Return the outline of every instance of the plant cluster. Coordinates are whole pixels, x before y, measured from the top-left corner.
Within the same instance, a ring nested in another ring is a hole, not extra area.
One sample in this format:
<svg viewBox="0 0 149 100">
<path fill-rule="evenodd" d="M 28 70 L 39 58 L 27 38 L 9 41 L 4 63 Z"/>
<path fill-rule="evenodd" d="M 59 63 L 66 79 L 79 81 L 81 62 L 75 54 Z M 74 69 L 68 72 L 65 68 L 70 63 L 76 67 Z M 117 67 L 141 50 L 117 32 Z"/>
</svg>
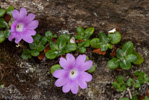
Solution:
<svg viewBox="0 0 149 100">
<path fill-rule="evenodd" d="M 132 77 L 130 77 L 126 80 L 125 81 L 123 76 L 119 76 L 117 77 L 117 81 L 114 81 L 112 85 L 120 92 L 122 92 L 128 88 L 126 87 L 135 87 L 135 89 L 141 88 L 139 87 L 144 84 L 144 82 L 148 84 L 149 84 L 149 77 L 147 77 L 147 74 L 141 71 L 135 71 L 134 76 Z"/>
<path fill-rule="evenodd" d="M 117 31 L 113 33 L 108 33 L 108 35 L 107 37 L 104 33 L 100 32 L 102 33 L 99 33 L 99 38 L 93 38 L 91 41 L 91 46 L 94 48 L 100 48 L 101 51 L 106 51 L 109 49 L 107 48 L 112 49 L 113 47 L 113 45 L 119 43 L 121 39 L 121 34 Z"/>
<path fill-rule="evenodd" d="M 89 47 L 90 45 L 90 39 L 89 41 L 90 36 L 94 33 L 94 28 L 92 27 L 85 29 L 85 30 L 81 27 L 77 27 L 77 35 L 74 35 L 75 38 L 77 43 L 77 51 L 80 53 L 85 53 L 86 51 L 86 47 Z"/>
<path fill-rule="evenodd" d="M 134 52 L 134 47 L 132 42 L 130 41 L 126 42 L 122 47 L 122 49 L 118 48 L 116 51 L 116 57 L 115 57 L 108 61 L 107 66 L 111 69 L 115 69 L 119 67 L 119 65 L 122 69 L 127 70 L 131 68 L 131 63 L 137 64 L 141 64 L 143 62 L 143 58 L 135 51 Z"/>
<path fill-rule="evenodd" d="M 131 100 L 135 100 L 139 100 L 136 95 L 133 95 Z M 129 98 L 123 97 L 125 98 L 121 98 L 118 100 L 130 100 Z M 141 100 L 149 100 L 149 99 L 146 95 L 144 99 Z"/>
<path fill-rule="evenodd" d="M 91 37 L 94 32 L 94 28 L 92 27 L 91 27 L 84 29 L 81 27 L 77 27 L 76 31 L 78 32 L 75 35 L 71 37 L 70 35 L 66 34 L 57 35 L 52 33 L 51 31 L 47 31 L 42 37 L 40 34 L 36 33 L 35 29 L 37 28 L 39 23 L 38 20 L 34 20 L 36 15 L 32 14 L 28 14 L 27 16 L 27 12 L 25 8 L 21 8 L 20 11 L 16 10 L 11 6 L 5 11 L 4 9 L 0 9 L 0 43 L 2 43 L 7 37 L 11 42 L 14 38 L 17 44 L 22 40 L 27 41 L 25 42 L 29 43 L 29 48 L 25 48 L 21 57 L 25 60 L 27 60 L 33 57 L 38 57 L 39 60 L 42 60 L 43 56 L 49 59 L 54 59 L 60 57 L 60 59 L 59 64 L 58 64 L 51 66 L 51 73 L 54 77 L 59 79 L 54 83 L 58 87 L 63 87 L 63 92 L 66 93 L 70 91 L 74 94 L 76 94 L 80 86 L 84 90 L 87 86 L 87 82 L 91 81 L 92 79 L 92 75 L 88 73 L 92 73 L 94 72 L 96 68 L 92 61 L 85 55 L 79 55 L 75 60 L 75 57 L 71 54 L 69 53 L 84 53 L 86 52 L 86 48 L 91 46 L 93 48 L 97 48 L 92 52 L 104 55 L 105 55 L 107 50 L 109 49 L 111 50 L 113 54 L 111 54 L 113 58 L 112 59 L 108 61 L 107 66 L 111 69 L 116 69 L 120 66 L 121 69 L 126 70 L 130 69 L 132 63 L 138 65 L 142 63 L 143 59 L 140 55 L 140 54 L 135 51 L 134 50 L 134 46 L 132 42 L 130 41 L 126 42 L 122 47 L 122 49 L 116 47 L 116 43 L 117 45 L 121 40 L 121 33 L 116 30 L 111 33 L 110 31 L 107 35 L 102 32 L 99 33 L 99 37 L 93 38 L 91 40 Z M 121 92 L 127 89 L 127 87 L 131 87 L 133 86 L 133 84 L 136 89 L 140 87 L 144 82 L 148 83 L 149 82 L 149 78 L 147 76 L 144 72 L 136 71 L 134 74 L 136 78 L 129 78 L 126 83 L 123 76 L 118 76 L 116 81 L 112 84 L 117 90 Z M 127 98 L 122 98 L 119 100 L 127 100 Z"/>
<path fill-rule="evenodd" d="M 11 5 L 7 10 L 0 8 L 0 43 L 2 43 L 5 39 L 9 37 L 11 33 L 10 34 L 10 30 L 13 18 L 12 20 L 12 12 L 14 9 Z"/>
</svg>

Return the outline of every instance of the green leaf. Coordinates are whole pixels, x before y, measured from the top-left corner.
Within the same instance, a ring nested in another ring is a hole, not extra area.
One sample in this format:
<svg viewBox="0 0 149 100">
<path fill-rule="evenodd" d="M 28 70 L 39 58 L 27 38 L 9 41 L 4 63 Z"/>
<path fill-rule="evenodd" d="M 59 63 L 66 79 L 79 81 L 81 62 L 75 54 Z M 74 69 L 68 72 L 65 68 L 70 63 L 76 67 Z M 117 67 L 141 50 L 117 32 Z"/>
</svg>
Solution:
<svg viewBox="0 0 149 100">
<path fill-rule="evenodd" d="M 4 16 L 5 12 L 5 10 L 0 8 L 0 17 Z"/>
<path fill-rule="evenodd" d="M 78 51 L 80 53 L 85 53 L 86 52 L 86 48 L 84 47 L 80 47 Z"/>
<path fill-rule="evenodd" d="M 144 60 L 138 52 L 134 51 L 133 54 L 137 56 L 137 58 L 133 63 L 137 65 L 141 64 L 141 62 L 142 64 Z"/>
<path fill-rule="evenodd" d="M 112 59 L 108 61 L 107 65 L 110 69 L 114 69 L 118 68 L 120 63 L 119 62 L 117 58 L 112 58 Z"/>
<path fill-rule="evenodd" d="M 93 66 L 88 70 L 88 73 L 93 73 L 94 72 L 96 68 L 95 65 L 91 65 Z"/>
<path fill-rule="evenodd" d="M 90 40 L 86 39 L 88 40 L 83 41 L 86 43 L 84 43 L 84 47 L 89 47 L 90 45 Z"/>
<path fill-rule="evenodd" d="M 142 100 L 149 100 L 149 99 L 146 95 L 145 98 Z"/>
<path fill-rule="evenodd" d="M 82 46 L 86 43 L 84 42 L 80 42 L 82 43 L 78 43 L 79 48 L 80 47 L 84 47 Z"/>
<path fill-rule="evenodd" d="M 108 48 L 112 49 L 113 47 L 113 45 L 109 44 L 108 43 Z"/>
<path fill-rule="evenodd" d="M 33 37 L 34 41 L 36 41 L 36 42 L 40 40 L 41 37 L 38 33 L 34 36 Z"/>
<path fill-rule="evenodd" d="M 47 42 L 47 37 L 43 36 L 45 37 L 43 37 L 40 39 L 40 43 L 41 45 L 45 45 Z"/>
<path fill-rule="evenodd" d="M 125 70 L 127 70 L 131 68 L 131 63 L 130 62 L 126 60 L 122 60 L 120 63 L 120 67 Z"/>
<path fill-rule="evenodd" d="M 5 33 L 5 38 L 8 38 L 11 34 L 10 30 L 6 30 Z"/>
<path fill-rule="evenodd" d="M 60 65 L 59 64 L 55 64 L 57 65 L 53 65 L 50 69 L 52 75 L 54 73 L 52 72 L 56 72 L 54 71 L 62 69 Z"/>
<path fill-rule="evenodd" d="M 84 39 L 83 38 L 82 36 L 78 35 L 74 35 L 75 39 L 80 40 Z"/>
<path fill-rule="evenodd" d="M 1 28 L 5 28 L 7 23 L 6 23 L 4 18 L 0 18 L 0 26 Z"/>
<path fill-rule="evenodd" d="M 0 31 L 0 43 L 2 43 L 5 39 L 5 35 L 3 31 Z"/>
<path fill-rule="evenodd" d="M 100 44 L 100 49 L 101 51 L 105 51 L 108 50 L 108 44 L 106 44 L 102 42 Z"/>
<path fill-rule="evenodd" d="M 57 38 L 57 35 L 55 34 L 52 36 L 55 38 Z"/>
<path fill-rule="evenodd" d="M 131 99 L 125 98 L 121 98 L 118 100 L 129 100 Z"/>
<path fill-rule="evenodd" d="M 100 42 L 108 43 L 109 41 L 107 37 L 104 33 L 100 32 L 102 33 L 99 33 L 99 39 L 102 41 Z"/>
<path fill-rule="evenodd" d="M 65 52 L 68 53 L 76 50 L 77 49 L 77 45 L 73 43 L 68 43 L 65 48 Z"/>
<path fill-rule="evenodd" d="M 149 77 L 145 77 L 144 80 L 146 83 L 149 83 Z"/>
<path fill-rule="evenodd" d="M 137 56 L 133 54 L 130 54 L 126 56 L 126 60 L 130 62 L 134 62 L 137 58 Z"/>
<path fill-rule="evenodd" d="M 135 71 L 134 75 L 137 76 L 139 76 L 140 72 L 141 71 Z"/>
<path fill-rule="evenodd" d="M 120 84 L 115 81 L 116 82 L 113 82 L 112 86 L 116 88 L 117 89 L 121 88 L 120 87 Z"/>
<path fill-rule="evenodd" d="M 50 51 L 46 52 L 46 54 L 45 54 L 48 59 L 52 59 L 56 58 L 57 54 L 58 53 L 53 50 L 48 50 Z"/>
<path fill-rule="evenodd" d="M 133 95 L 132 98 L 132 100 L 138 100 L 138 99 L 137 95 Z"/>
<path fill-rule="evenodd" d="M 141 85 L 140 84 L 137 80 L 135 83 L 135 88 L 140 88 Z"/>
<path fill-rule="evenodd" d="M 123 84 L 124 78 L 123 76 L 119 76 L 118 75 L 117 80 L 120 84 L 122 82 Z"/>
<path fill-rule="evenodd" d="M 110 38 L 110 43 L 112 44 L 116 44 L 120 42 L 121 38 L 121 34 L 120 33 L 116 31 L 116 32 L 111 34 L 111 33 L 108 34 L 109 40 Z"/>
<path fill-rule="evenodd" d="M 70 36 L 67 34 L 63 34 L 59 36 L 57 40 L 57 43 L 59 43 L 59 41 L 63 41 L 61 40 L 68 42 L 70 40 Z"/>
<path fill-rule="evenodd" d="M 37 34 L 33 37 L 34 39 L 33 43 L 29 44 L 29 47 L 32 49 L 39 51 L 43 51 L 45 47 L 44 45 L 47 43 L 47 39 L 44 35 L 44 37 L 42 37 L 38 34 Z"/>
<path fill-rule="evenodd" d="M 58 45 L 56 43 L 52 42 L 50 42 L 50 46 L 51 50 L 59 50 Z"/>
<path fill-rule="evenodd" d="M 84 36 L 84 29 L 81 27 L 77 27 L 77 32 L 80 36 Z"/>
<path fill-rule="evenodd" d="M 8 10 L 7 8 L 7 13 L 12 16 L 12 11 L 13 13 L 14 7 L 13 6 L 9 6 Z"/>
<path fill-rule="evenodd" d="M 65 54 L 65 51 L 64 50 L 60 50 L 59 52 L 58 50 L 57 57 Z"/>
<path fill-rule="evenodd" d="M 57 40 L 57 43 L 60 50 L 64 48 L 66 46 L 66 42 L 70 39 L 70 36 L 66 34 L 62 34 L 64 35 L 60 35 Z"/>
<path fill-rule="evenodd" d="M 26 60 L 31 58 L 32 57 L 29 49 L 25 49 L 23 52 L 22 56 L 21 54 L 22 59 Z"/>
<path fill-rule="evenodd" d="M 137 80 L 138 80 L 141 85 L 144 84 L 144 78 L 142 76 L 138 76 Z"/>
<path fill-rule="evenodd" d="M 43 51 L 45 47 L 43 46 L 45 45 L 38 45 L 36 50 L 39 51 Z"/>
<path fill-rule="evenodd" d="M 39 55 L 39 51 L 35 50 L 31 50 L 31 55 L 34 56 L 38 56 Z"/>
<path fill-rule="evenodd" d="M 128 55 L 133 53 L 134 49 L 133 43 L 130 41 L 126 42 L 122 47 L 122 51 L 124 52 L 124 55 Z"/>
<path fill-rule="evenodd" d="M 45 34 L 45 35 L 49 41 L 49 42 L 53 40 L 52 39 L 53 36 L 51 31 L 47 31 Z"/>
<path fill-rule="evenodd" d="M 89 59 L 88 55 L 87 57 L 86 55 L 86 61 L 90 60 Z"/>
<path fill-rule="evenodd" d="M 126 85 L 121 85 L 123 86 L 118 89 L 119 92 L 124 92 L 122 91 L 126 90 Z"/>
<path fill-rule="evenodd" d="M 127 86 L 131 87 L 133 83 L 134 80 L 131 78 L 128 79 L 126 85 L 127 83 Z"/>
<path fill-rule="evenodd" d="M 100 48 L 100 42 L 99 38 L 93 38 L 90 42 L 91 46 L 94 48 Z"/>
<path fill-rule="evenodd" d="M 122 59 L 124 56 L 124 54 L 122 50 L 118 48 L 116 51 L 116 54 L 117 58 Z"/>
<path fill-rule="evenodd" d="M 85 38 L 88 39 L 89 39 L 92 34 L 93 34 L 94 30 L 94 28 L 92 27 L 85 29 Z"/>
<path fill-rule="evenodd" d="M 144 77 L 145 73 L 141 71 L 140 70 L 139 76 Z"/>
</svg>

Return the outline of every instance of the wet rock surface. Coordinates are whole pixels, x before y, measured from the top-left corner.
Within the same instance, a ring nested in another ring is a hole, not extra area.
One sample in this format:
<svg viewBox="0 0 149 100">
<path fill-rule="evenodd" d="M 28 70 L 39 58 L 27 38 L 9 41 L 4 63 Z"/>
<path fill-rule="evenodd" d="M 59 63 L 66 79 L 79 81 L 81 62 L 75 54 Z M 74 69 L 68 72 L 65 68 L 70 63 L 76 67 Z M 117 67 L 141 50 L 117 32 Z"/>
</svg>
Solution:
<svg viewBox="0 0 149 100">
<path fill-rule="evenodd" d="M 117 99 L 124 96 L 129 97 L 128 91 L 118 92 L 113 88 L 111 83 L 115 80 L 117 75 L 121 75 L 126 76 L 130 74 L 134 73 L 135 70 L 141 70 L 149 74 L 149 41 L 148 43 L 149 35 L 149 0 L 87 0 L 0 0 L 0 7 L 7 9 L 11 5 L 18 9 L 25 7 L 28 11 L 33 13 L 36 15 L 36 19 L 40 22 L 37 30 L 39 34 L 43 34 L 48 30 L 50 30 L 57 35 L 59 31 L 63 30 L 67 30 L 71 33 L 75 33 L 77 25 L 86 28 L 91 26 L 95 28 L 95 33 L 92 37 L 98 37 L 98 33 L 101 31 L 106 32 L 111 29 L 115 27 L 119 28 L 122 35 L 122 40 L 121 44 L 129 40 L 133 42 L 135 47 L 135 50 L 141 54 L 144 59 L 144 63 L 140 65 L 133 65 L 131 70 L 125 71 L 116 71 L 108 69 L 106 64 L 109 59 L 109 57 L 92 54 L 92 48 L 88 48 L 86 53 L 94 62 L 96 66 L 96 70 L 93 74 L 93 80 L 88 83 L 87 89 L 83 90 L 80 89 L 77 95 L 74 95 L 71 93 L 66 94 L 62 93 L 62 89 L 54 86 L 55 79 L 50 73 L 50 66 L 58 63 L 58 59 L 54 60 L 49 60 L 45 59 L 40 61 L 35 58 L 25 61 L 21 60 L 21 55 L 24 50 L 20 47 L 16 48 L 16 44 L 7 40 L 0 44 L 0 75 L 2 78 L 0 81 L 1 84 L 4 84 L 4 88 L 0 89 L 0 98 L 6 99 L 21 100 L 32 100 L 30 99 L 39 100 L 101 100 L 119 100 Z M 139 91 L 143 94 L 144 89 L 149 87 L 145 84 Z M 132 94 L 135 90 L 131 90 Z"/>
</svg>

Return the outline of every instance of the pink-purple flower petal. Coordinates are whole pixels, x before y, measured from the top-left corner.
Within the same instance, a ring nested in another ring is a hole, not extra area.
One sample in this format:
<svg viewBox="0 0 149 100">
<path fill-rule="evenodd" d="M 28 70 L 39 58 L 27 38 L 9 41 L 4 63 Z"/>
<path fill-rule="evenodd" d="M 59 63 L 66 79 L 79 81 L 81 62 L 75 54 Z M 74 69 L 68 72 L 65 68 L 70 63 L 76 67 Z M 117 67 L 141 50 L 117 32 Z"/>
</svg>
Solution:
<svg viewBox="0 0 149 100">
<path fill-rule="evenodd" d="M 33 38 L 30 36 L 23 36 L 23 40 L 29 43 L 32 43 L 33 42 Z"/>
<path fill-rule="evenodd" d="M 62 90 L 64 93 L 68 93 L 71 89 L 71 85 L 70 81 L 68 82 L 63 86 Z"/>
<path fill-rule="evenodd" d="M 9 36 L 8 39 L 10 41 L 12 41 L 13 38 L 15 38 L 15 34 L 14 36 L 13 34 Z"/>
<path fill-rule="evenodd" d="M 64 77 L 64 74 L 65 76 L 67 72 L 68 73 L 66 70 L 62 69 L 60 70 L 56 70 L 53 74 L 54 77 L 59 78 Z"/>
<path fill-rule="evenodd" d="M 60 77 L 62 78 L 60 78 L 55 82 L 55 86 L 60 87 L 64 85 L 68 82 L 68 78 Z"/>
<path fill-rule="evenodd" d="M 75 58 L 72 54 L 68 53 L 66 56 L 67 61 L 73 64 L 74 62 L 75 64 L 74 60 L 75 62 Z"/>
<path fill-rule="evenodd" d="M 67 69 L 68 69 L 69 65 L 69 64 L 65 58 L 61 57 L 59 62 L 62 68 Z"/>
<path fill-rule="evenodd" d="M 21 37 L 20 34 L 17 34 L 17 37 L 15 37 L 15 43 L 18 44 L 21 40 L 22 39 L 18 37 Z"/>
<path fill-rule="evenodd" d="M 91 68 L 93 64 L 94 63 L 90 60 L 86 61 L 81 67 L 80 65 L 81 68 L 79 69 L 85 71 Z"/>
<path fill-rule="evenodd" d="M 73 94 L 77 94 L 79 89 L 78 83 L 77 85 L 76 82 L 73 82 L 71 86 L 71 90 Z"/>
<path fill-rule="evenodd" d="M 79 55 L 76 59 L 76 64 L 81 64 L 85 62 L 86 60 L 86 55 Z"/>
<path fill-rule="evenodd" d="M 19 14 L 18 10 L 13 10 L 12 14 L 13 16 L 14 21 L 15 20 L 19 19 L 20 14 Z"/>
<path fill-rule="evenodd" d="M 84 81 L 83 80 L 79 80 L 78 85 L 83 89 L 87 88 L 87 83 Z"/>
<path fill-rule="evenodd" d="M 92 75 L 86 72 L 82 72 L 80 76 L 81 76 L 84 81 L 89 82 L 92 80 Z"/>
<path fill-rule="evenodd" d="M 25 8 L 21 8 L 20 10 L 20 14 L 22 17 L 22 18 L 26 16 L 27 14 L 27 12 Z"/>
<path fill-rule="evenodd" d="M 34 21 L 35 15 L 33 14 L 29 14 L 26 18 L 27 23 L 30 23 L 33 19 Z"/>
<path fill-rule="evenodd" d="M 27 27 L 29 29 L 36 29 L 38 26 L 39 22 L 37 20 L 33 20 L 35 21 L 30 22 Z"/>
<path fill-rule="evenodd" d="M 29 30 L 25 33 L 24 31 L 24 36 L 27 36 L 25 35 L 29 36 L 28 35 L 31 36 L 35 35 L 36 33 L 36 31 L 34 30 Z"/>
</svg>

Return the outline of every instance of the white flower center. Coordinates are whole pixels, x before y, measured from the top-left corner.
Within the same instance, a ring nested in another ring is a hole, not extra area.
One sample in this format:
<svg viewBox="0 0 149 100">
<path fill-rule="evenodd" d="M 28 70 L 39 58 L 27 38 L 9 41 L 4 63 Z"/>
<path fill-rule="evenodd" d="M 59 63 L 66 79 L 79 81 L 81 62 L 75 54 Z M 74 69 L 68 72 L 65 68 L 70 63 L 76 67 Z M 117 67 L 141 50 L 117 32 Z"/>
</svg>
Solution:
<svg viewBox="0 0 149 100">
<path fill-rule="evenodd" d="M 21 32 L 22 32 L 24 28 L 24 24 L 20 23 L 18 23 L 16 27 L 16 31 Z"/>
<path fill-rule="evenodd" d="M 73 79 L 73 78 L 77 77 L 78 73 L 78 71 L 74 69 L 72 69 L 69 73 L 69 77 Z"/>
</svg>

